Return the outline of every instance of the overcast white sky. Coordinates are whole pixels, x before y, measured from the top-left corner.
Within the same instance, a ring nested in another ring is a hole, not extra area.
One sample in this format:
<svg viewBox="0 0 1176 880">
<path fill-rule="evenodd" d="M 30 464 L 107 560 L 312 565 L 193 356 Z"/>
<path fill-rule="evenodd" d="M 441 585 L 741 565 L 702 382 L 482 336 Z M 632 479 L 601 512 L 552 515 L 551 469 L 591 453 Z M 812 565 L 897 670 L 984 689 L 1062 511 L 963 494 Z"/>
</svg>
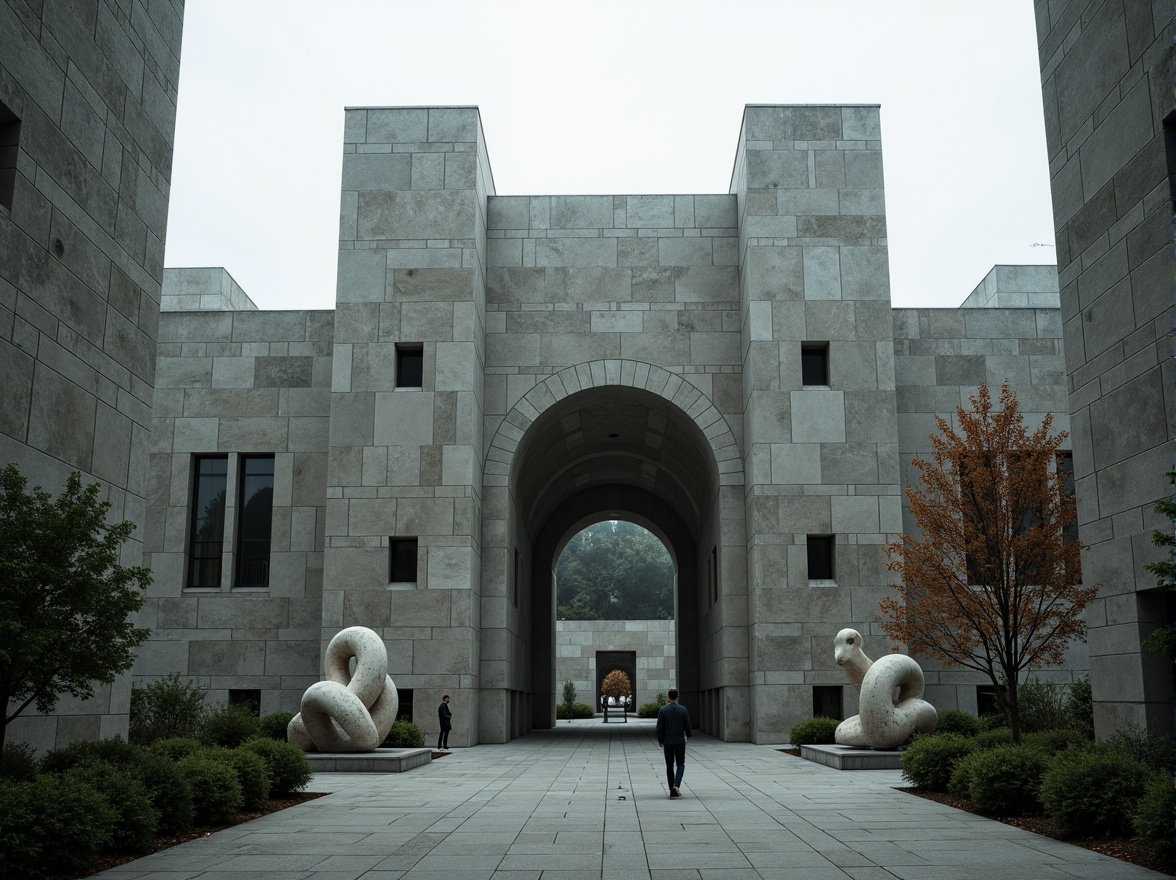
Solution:
<svg viewBox="0 0 1176 880">
<path fill-rule="evenodd" d="M 897 306 L 956 306 L 996 263 L 1055 263 L 1053 230 L 1033 13 L 1031 0 L 967 3 L 938 0 L 758 0 L 650 2 L 517 2 L 309 0 L 187 0 L 166 266 L 225 266 L 261 309 L 334 308 L 344 106 L 478 104 L 498 194 L 726 193 L 743 109 L 746 103 L 879 103 L 881 111 L 893 303 Z"/>
</svg>

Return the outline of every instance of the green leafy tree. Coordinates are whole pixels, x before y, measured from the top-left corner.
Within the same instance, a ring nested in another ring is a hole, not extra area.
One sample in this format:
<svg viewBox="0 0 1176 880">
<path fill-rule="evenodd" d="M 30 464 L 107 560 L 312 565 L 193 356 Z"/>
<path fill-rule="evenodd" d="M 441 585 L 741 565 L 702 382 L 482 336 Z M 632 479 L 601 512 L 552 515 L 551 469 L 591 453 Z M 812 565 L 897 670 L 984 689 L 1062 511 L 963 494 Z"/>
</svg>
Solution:
<svg viewBox="0 0 1176 880">
<path fill-rule="evenodd" d="M 86 700 L 93 696 L 95 682 L 109 683 L 132 666 L 136 649 L 148 638 L 149 630 L 132 625 L 128 617 L 142 608 L 151 576 L 147 567 L 119 565 L 120 548 L 136 528 L 132 522 L 108 523 L 109 502 L 99 501 L 100 486 L 96 483 L 83 487 L 79 473 L 70 473 L 64 493 L 54 498 L 38 486 L 27 493 L 27 481 L 13 463 L 0 472 L 0 704 L 5 710 L 0 742 L 2 748 L 7 725 L 32 705 L 42 714 L 52 711 L 62 693 Z"/>
<path fill-rule="evenodd" d="M 570 541 L 561 556 L 556 570 L 558 616 L 563 619 L 673 619 L 674 564 L 661 541 L 646 529 L 625 521 L 605 521 L 584 529 Z"/>
<path fill-rule="evenodd" d="M 571 723 L 572 719 L 573 707 L 577 699 L 577 690 L 574 683 L 570 680 L 565 680 L 563 687 L 563 703 L 566 708 L 568 722 Z"/>
<path fill-rule="evenodd" d="M 1159 586 L 1169 589 L 1176 589 L 1176 494 L 1157 502 L 1154 509 L 1156 513 L 1170 520 L 1170 525 L 1166 532 L 1157 529 L 1152 532 L 1152 543 L 1158 547 L 1166 547 L 1168 551 L 1168 559 L 1144 565 L 1145 570 L 1155 575 Z M 1164 654 L 1176 654 L 1176 627 L 1170 624 L 1153 632 L 1143 644 L 1150 650 Z M 1167 472 L 1168 481 L 1176 490 L 1176 467 Z"/>
</svg>

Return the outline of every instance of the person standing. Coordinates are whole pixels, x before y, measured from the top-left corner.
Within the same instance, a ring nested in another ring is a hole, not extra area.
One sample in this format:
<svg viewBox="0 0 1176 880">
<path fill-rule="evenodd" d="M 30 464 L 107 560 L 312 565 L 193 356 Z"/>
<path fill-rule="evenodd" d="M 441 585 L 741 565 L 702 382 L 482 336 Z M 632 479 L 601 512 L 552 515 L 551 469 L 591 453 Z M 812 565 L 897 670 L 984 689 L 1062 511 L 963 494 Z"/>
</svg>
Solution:
<svg viewBox="0 0 1176 880">
<path fill-rule="evenodd" d="M 659 709 L 656 726 L 658 745 L 663 749 L 671 798 L 681 797 L 680 787 L 684 770 L 686 744 L 691 734 L 691 728 L 688 710 L 678 702 L 679 692 L 675 687 L 668 690 L 668 702 Z"/>
<path fill-rule="evenodd" d="M 437 751 L 448 750 L 448 737 L 452 727 L 452 713 L 449 705 L 450 701 L 450 697 L 447 693 L 443 697 L 438 709 L 440 728 L 437 747 Z"/>
</svg>

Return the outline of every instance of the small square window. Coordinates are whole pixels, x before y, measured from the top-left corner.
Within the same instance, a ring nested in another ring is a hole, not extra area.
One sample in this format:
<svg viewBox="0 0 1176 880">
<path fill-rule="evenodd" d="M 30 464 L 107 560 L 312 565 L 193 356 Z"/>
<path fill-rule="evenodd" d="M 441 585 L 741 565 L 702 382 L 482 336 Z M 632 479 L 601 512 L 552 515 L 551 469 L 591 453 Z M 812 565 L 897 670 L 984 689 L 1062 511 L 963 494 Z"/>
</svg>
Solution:
<svg viewBox="0 0 1176 880">
<path fill-rule="evenodd" d="M 834 686 L 813 686 L 813 717 L 819 717 L 834 718 L 840 720 L 844 719 L 843 708 L 843 686 L 836 685 Z"/>
<path fill-rule="evenodd" d="M 802 368 L 802 384 L 806 386 L 828 386 L 829 380 L 828 343 L 804 343 L 801 350 Z"/>
<path fill-rule="evenodd" d="M 260 716 L 261 693 L 260 689 L 230 689 L 228 692 L 228 701 L 230 705 L 247 705 L 252 713 L 256 718 Z"/>
<path fill-rule="evenodd" d="M 417 562 L 417 556 L 418 542 L 416 538 L 390 538 L 390 573 L 389 580 L 393 583 L 415 583 L 418 577 Z"/>
<path fill-rule="evenodd" d="M 423 346 L 419 344 L 396 344 L 396 388 L 421 388 L 423 381 Z"/>
<path fill-rule="evenodd" d="M 16 177 L 21 123 L 18 117 L 4 104 L 0 102 L 0 205 L 10 210 L 12 208 Z"/>
<path fill-rule="evenodd" d="M 807 535 L 807 544 L 808 578 L 811 581 L 834 579 L 834 537 L 830 535 Z"/>
</svg>

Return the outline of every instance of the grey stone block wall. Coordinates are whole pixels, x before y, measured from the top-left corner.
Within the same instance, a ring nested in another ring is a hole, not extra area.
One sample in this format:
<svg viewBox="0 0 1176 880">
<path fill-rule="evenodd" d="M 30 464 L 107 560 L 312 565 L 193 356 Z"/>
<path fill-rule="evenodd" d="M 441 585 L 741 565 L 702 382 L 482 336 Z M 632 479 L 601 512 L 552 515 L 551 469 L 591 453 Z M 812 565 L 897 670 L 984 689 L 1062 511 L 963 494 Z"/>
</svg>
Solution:
<svg viewBox="0 0 1176 880">
<path fill-rule="evenodd" d="M 256 305 L 225 269 L 220 267 L 207 268 L 170 268 L 164 270 L 161 305 L 161 311 L 230 311 L 256 310 Z"/>
<path fill-rule="evenodd" d="M 612 621 L 608 620 L 557 620 L 556 625 L 556 679 L 558 686 L 558 697 L 562 702 L 562 685 L 570 679 L 577 689 L 577 700 L 598 708 L 596 655 L 598 651 L 632 651 L 636 654 L 637 688 L 634 698 L 637 707 L 655 700 L 658 693 L 665 693 L 677 684 L 675 672 L 675 621 L 657 620 Z"/>
<path fill-rule="evenodd" d="M 1144 637 L 1170 618 L 1163 592 L 1142 566 L 1163 556 L 1150 542 L 1151 529 L 1171 526 L 1154 513 L 1154 501 L 1171 493 L 1163 475 L 1176 461 L 1176 379 L 1171 338 L 1173 324 L 1171 154 L 1176 133 L 1176 98 L 1171 90 L 1176 66 L 1172 9 L 1165 3 L 1039 2 L 1035 4 L 1056 238 L 1081 537 L 1087 548 L 1082 569 L 1088 582 L 1103 585 L 1087 612 L 1096 730 L 1101 737 L 1130 723 L 1170 732 L 1173 689 L 1170 662 L 1139 647 Z"/>
<path fill-rule="evenodd" d="M 157 334 L 183 12 L 183 0 L 134 5 L 103 0 L 75 3 L 31 3 L 0 1 L 0 104 L 19 121 L 15 172 L 0 187 L 11 199 L 0 199 L 0 383 L 5 399 L 0 411 L 0 463 L 16 462 L 32 484 L 59 493 L 70 471 L 80 471 L 86 481 L 100 481 L 114 517 L 133 520 L 141 527 L 125 549 L 124 562 L 137 565 L 141 559 Z M 86 702 L 64 699 L 53 717 L 26 716 L 9 728 L 9 737 L 45 748 L 126 732 L 130 682 L 124 677 Z M 5 134 L 16 134 L 17 125 L 7 122 Z"/>
<path fill-rule="evenodd" d="M 141 682 L 175 671 L 208 688 L 210 703 L 224 702 L 230 689 L 260 689 L 262 712 L 297 711 L 303 691 L 321 676 L 322 604 L 334 315 L 330 312 L 199 311 L 167 311 L 161 316 L 144 555 L 156 578 L 141 620 L 153 629 L 151 639 L 142 649 L 133 672 Z M 242 454 L 274 454 L 273 517 L 268 588 L 237 586 L 234 541 L 239 532 L 239 463 Z M 187 581 L 195 457 L 204 454 L 228 455 L 221 588 L 192 588 Z M 185 280 L 194 302 L 216 295 L 225 274 L 198 270 Z M 210 286 L 202 291 L 194 282 L 203 276 Z"/>
</svg>

